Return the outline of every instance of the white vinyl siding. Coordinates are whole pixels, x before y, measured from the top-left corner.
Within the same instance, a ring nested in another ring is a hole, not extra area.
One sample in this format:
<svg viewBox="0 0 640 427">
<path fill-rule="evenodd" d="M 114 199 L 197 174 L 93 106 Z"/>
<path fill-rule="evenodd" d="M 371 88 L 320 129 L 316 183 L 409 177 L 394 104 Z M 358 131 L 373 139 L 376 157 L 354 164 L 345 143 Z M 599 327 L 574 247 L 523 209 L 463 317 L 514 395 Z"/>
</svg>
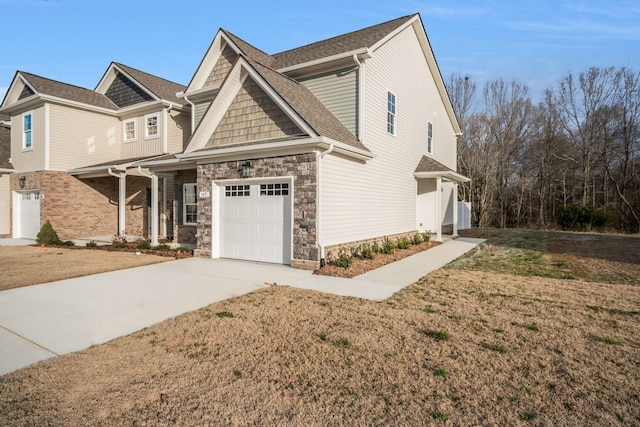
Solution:
<svg viewBox="0 0 640 427">
<path fill-rule="evenodd" d="M 343 124 L 353 134 L 358 138 L 358 75 L 359 71 L 353 67 L 329 73 L 302 79 L 299 82 L 309 89 Z"/>
<path fill-rule="evenodd" d="M 329 245 L 417 230 L 417 207 L 418 182 L 412 174 L 423 155 L 428 154 L 425 138 L 428 133 L 427 124 L 430 120 L 437 132 L 438 144 L 433 146 L 433 157 L 452 169 L 456 169 L 455 148 L 456 140 L 454 132 L 413 28 L 408 27 L 377 49 L 371 58 L 366 61 L 364 96 L 366 102 L 364 115 L 365 121 L 363 140 L 376 157 L 364 164 L 331 154 L 321 160 L 321 244 Z M 401 130 L 396 127 L 396 140 L 390 145 L 386 127 L 381 121 L 386 120 L 388 95 L 390 88 L 396 96 L 396 101 L 401 103 Z"/>
<path fill-rule="evenodd" d="M 442 182 L 442 201 L 441 205 L 442 211 L 442 220 L 444 225 L 448 225 L 453 224 L 453 192 L 454 184 L 450 182 Z"/>
<path fill-rule="evenodd" d="M 10 199 L 11 195 L 10 188 L 10 178 L 8 174 L 0 175 L 0 235 L 10 235 Z"/>
<path fill-rule="evenodd" d="M 84 166 L 101 163 L 119 158 L 120 154 L 121 123 L 117 118 L 104 114 L 58 105 L 52 103 L 49 107 L 50 122 L 49 127 L 50 135 L 49 139 L 50 149 L 50 169 L 62 171 Z"/>
</svg>

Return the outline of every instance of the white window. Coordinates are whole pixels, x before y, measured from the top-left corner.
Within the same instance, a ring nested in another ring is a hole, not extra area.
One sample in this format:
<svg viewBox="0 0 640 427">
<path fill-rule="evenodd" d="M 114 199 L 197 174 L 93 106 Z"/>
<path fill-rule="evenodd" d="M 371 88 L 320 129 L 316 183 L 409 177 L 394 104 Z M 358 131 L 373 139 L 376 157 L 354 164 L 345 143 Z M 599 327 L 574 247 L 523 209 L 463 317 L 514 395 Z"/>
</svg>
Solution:
<svg viewBox="0 0 640 427">
<path fill-rule="evenodd" d="M 154 114 L 145 116 L 145 138 L 157 137 L 159 133 L 158 130 L 158 114 Z"/>
<path fill-rule="evenodd" d="M 28 113 L 23 116 L 23 144 L 22 146 L 23 150 L 28 150 L 32 149 L 32 114 Z"/>
<path fill-rule="evenodd" d="M 427 149 L 428 153 L 432 153 L 433 147 L 433 126 L 431 122 L 428 122 L 428 126 L 427 145 Z"/>
<path fill-rule="evenodd" d="M 392 93 L 388 91 L 387 114 L 387 132 L 390 134 L 395 135 L 396 119 L 396 96 Z"/>
<path fill-rule="evenodd" d="M 289 195 L 289 183 L 275 183 L 273 184 L 260 184 L 260 196 L 272 196 Z"/>
<path fill-rule="evenodd" d="M 128 120 L 123 123 L 124 131 L 124 141 L 126 142 L 135 141 L 136 139 L 136 123 L 135 119 L 130 119 L 132 120 Z"/>
<path fill-rule="evenodd" d="M 225 197 L 246 197 L 250 196 L 250 185 L 226 185 L 225 188 Z"/>
<path fill-rule="evenodd" d="M 191 184 L 184 184 L 183 189 L 183 219 L 184 224 L 197 224 L 197 185 L 194 183 Z"/>
</svg>

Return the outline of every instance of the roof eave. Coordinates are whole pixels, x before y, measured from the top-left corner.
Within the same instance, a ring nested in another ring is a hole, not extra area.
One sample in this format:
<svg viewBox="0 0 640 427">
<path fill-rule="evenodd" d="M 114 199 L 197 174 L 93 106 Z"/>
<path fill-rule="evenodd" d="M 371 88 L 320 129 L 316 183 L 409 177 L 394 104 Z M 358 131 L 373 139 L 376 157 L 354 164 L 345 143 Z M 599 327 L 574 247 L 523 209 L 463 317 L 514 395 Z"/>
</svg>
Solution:
<svg viewBox="0 0 640 427">
<path fill-rule="evenodd" d="M 447 170 L 441 171 L 417 172 L 414 172 L 414 177 L 419 179 L 430 178 L 437 178 L 439 177 L 453 182 L 462 183 L 469 182 L 472 180 L 467 177 L 456 172 Z"/>
<path fill-rule="evenodd" d="M 371 53 L 370 49 L 366 47 L 362 47 L 357 49 L 318 59 L 277 69 L 278 72 L 285 74 L 294 71 L 307 68 L 315 67 L 327 63 L 343 59 L 350 58 L 356 55 L 361 59 L 366 59 L 371 57 Z"/>
</svg>

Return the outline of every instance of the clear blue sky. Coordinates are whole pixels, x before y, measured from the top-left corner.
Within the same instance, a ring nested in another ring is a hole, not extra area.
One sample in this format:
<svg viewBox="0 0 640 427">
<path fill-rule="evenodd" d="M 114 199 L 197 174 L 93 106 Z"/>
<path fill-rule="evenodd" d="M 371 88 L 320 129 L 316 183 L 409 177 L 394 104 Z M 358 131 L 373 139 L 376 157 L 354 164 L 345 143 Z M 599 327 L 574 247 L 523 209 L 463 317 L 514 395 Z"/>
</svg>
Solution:
<svg viewBox="0 0 640 427">
<path fill-rule="evenodd" d="M 17 69 L 57 80 L 93 89 L 112 60 L 187 85 L 219 27 L 223 27 L 268 53 L 274 53 L 362 28 L 416 12 L 420 13 L 444 78 L 455 72 L 470 76 L 480 83 L 495 79 L 516 80 L 529 86 L 535 102 L 545 88 L 553 85 L 569 72 L 580 72 L 592 66 L 626 66 L 640 72 L 640 1 L 636 0 L 420 0 L 346 0 L 298 1 L 142 0 L 0 0 L 1 33 L 0 50 L 0 100 L 4 95 Z"/>
</svg>

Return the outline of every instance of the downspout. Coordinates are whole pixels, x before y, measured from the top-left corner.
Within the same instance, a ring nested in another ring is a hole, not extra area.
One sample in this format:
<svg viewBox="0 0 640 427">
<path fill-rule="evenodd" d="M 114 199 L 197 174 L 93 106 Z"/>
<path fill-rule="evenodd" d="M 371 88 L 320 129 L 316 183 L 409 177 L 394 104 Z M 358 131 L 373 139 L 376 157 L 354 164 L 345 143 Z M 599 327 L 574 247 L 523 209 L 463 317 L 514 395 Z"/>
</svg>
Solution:
<svg viewBox="0 0 640 427">
<path fill-rule="evenodd" d="M 322 229 L 321 225 L 322 219 L 321 213 L 322 199 L 322 193 L 321 188 L 322 186 L 321 161 L 324 156 L 332 152 L 334 148 L 334 144 L 330 144 L 329 148 L 322 152 L 317 152 L 316 160 L 317 174 L 317 186 L 316 209 L 316 237 L 317 243 L 320 253 L 320 263 L 321 267 L 325 265 L 325 246 L 322 240 Z"/>
<path fill-rule="evenodd" d="M 119 179 L 119 186 L 118 209 L 118 234 L 121 238 L 125 236 L 125 229 L 126 225 L 125 221 L 126 207 L 126 172 L 119 173 L 114 173 L 110 166 L 107 171 L 109 175 L 113 176 Z"/>
<path fill-rule="evenodd" d="M 163 154 L 167 154 L 169 152 L 168 145 L 168 122 L 169 114 L 172 108 L 172 104 L 169 104 L 167 108 L 163 109 L 163 136 L 162 140 L 163 148 Z"/>
<path fill-rule="evenodd" d="M 191 101 L 188 98 L 186 94 L 184 94 L 183 97 L 190 105 L 191 107 L 191 125 L 190 134 L 192 135 L 194 131 L 195 125 L 195 104 Z"/>
<path fill-rule="evenodd" d="M 154 172 L 149 173 L 143 172 L 141 166 L 137 166 L 138 173 L 142 176 L 149 178 L 151 181 L 152 186 L 151 191 L 151 244 L 157 247 L 158 243 L 158 232 L 159 224 L 158 219 L 159 215 L 158 208 L 158 177 Z"/>
<path fill-rule="evenodd" d="M 362 143 L 364 135 L 364 94 L 364 64 L 358 58 L 357 54 L 354 54 L 353 57 L 354 61 L 358 66 L 358 101 L 357 105 L 358 111 L 358 133 L 357 137 Z"/>
</svg>

